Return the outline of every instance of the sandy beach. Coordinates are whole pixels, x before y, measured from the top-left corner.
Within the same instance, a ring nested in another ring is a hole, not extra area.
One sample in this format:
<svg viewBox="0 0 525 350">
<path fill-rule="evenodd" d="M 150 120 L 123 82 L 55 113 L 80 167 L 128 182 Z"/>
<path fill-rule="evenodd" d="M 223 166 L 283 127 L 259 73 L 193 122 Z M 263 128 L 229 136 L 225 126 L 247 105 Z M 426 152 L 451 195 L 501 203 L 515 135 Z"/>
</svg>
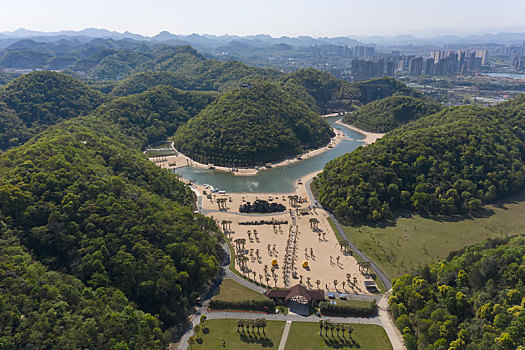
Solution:
<svg viewBox="0 0 525 350">
<path fill-rule="evenodd" d="M 365 137 L 364 141 L 366 145 L 373 143 L 380 138 L 381 138 L 386 134 L 382 133 L 374 133 L 365 131 L 356 127 L 355 126 L 344 123 L 341 118 L 341 120 L 336 121 L 336 123 L 344 126 L 354 131 L 364 135 Z"/>
<path fill-rule="evenodd" d="M 236 255 L 247 257 L 244 265 L 236 263 L 236 269 L 249 278 L 272 287 L 289 287 L 299 283 L 311 288 L 319 288 L 332 292 L 368 294 L 363 282 L 371 278 L 365 271 L 360 269 L 356 260 L 350 253 L 342 249 L 328 221 L 328 213 L 322 208 L 313 208 L 308 199 L 305 183 L 317 174 L 313 172 L 298 183 L 295 192 L 278 194 L 244 193 L 211 194 L 209 190 L 203 186 L 192 184 L 193 188 L 202 198 L 202 208 L 206 215 L 212 217 L 223 230 L 236 251 Z M 270 203 L 280 203 L 286 206 L 286 211 L 280 213 L 262 214 L 244 214 L 239 212 L 239 206 L 247 202 L 253 202 L 258 199 L 266 200 Z M 226 208 L 220 211 L 217 199 L 224 199 Z M 289 196 L 295 196 L 300 200 L 297 204 L 291 205 Z M 245 239 L 244 245 L 235 243 L 239 239 Z M 283 222 L 279 225 L 272 225 L 272 221 Z M 262 220 L 268 224 L 255 225 Z M 272 259 L 276 259 L 277 265 L 272 265 Z M 308 262 L 308 267 L 303 267 L 304 262 Z M 347 281 L 349 273 L 351 284 Z M 241 224 L 249 222 L 253 224 Z"/>
<path fill-rule="evenodd" d="M 306 153 L 283 160 L 278 162 L 270 163 L 270 167 L 263 166 L 255 167 L 242 167 L 236 168 L 236 171 L 232 171 L 231 167 L 213 166 L 213 169 L 219 171 L 230 172 L 237 176 L 251 176 L 255 175 L 259 172 L 271 168 L 285 166 L 320 154 L 338 145 L 344 138 L 344 133 L 336 129 L 333 128 L 335 135 L 326 146 L 310 151 Z M 177 155 L 170 156 L 154 157 L 148 158 L 162 168 L 166 168 L 173 169 L 188 166 L 205 169 L 209 169 L 209 165 L 197 162 L 177 150 L 173 148 Z"/>
</svg>

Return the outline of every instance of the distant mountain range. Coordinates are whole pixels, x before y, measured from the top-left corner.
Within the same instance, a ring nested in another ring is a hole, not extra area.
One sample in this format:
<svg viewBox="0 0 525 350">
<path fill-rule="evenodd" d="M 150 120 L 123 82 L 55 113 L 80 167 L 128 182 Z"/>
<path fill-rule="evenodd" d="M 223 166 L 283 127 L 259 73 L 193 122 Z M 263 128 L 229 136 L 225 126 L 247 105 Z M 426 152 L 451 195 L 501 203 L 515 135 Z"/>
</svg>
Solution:
<svg viewBox="0 0 525 350">
<path fill-rule="evenodd" d="M 410 35 L 386 36 L 369 36 L 329 37 L 316 38 L 309 36 L 290 37 L 284 36 L 277 38 L 264 34 L 253 35 L 249 36 L 225 35 L 220 36 L 204 34 L 177 35 L 164 31 L 154 36 L 149 37 L 127 31 L 123 33 L 104 29 L 88 28 L 78 31 L 65 31 L 49 32 L 35 31 L 21 28 L 11 32 L 0 32 L 0 39 L 9 40 L 25 38 L 37 38 L 42 41 L 48 41 L 52 38 L 69 38 L 73 37 L 86 40 L 92 38 L 110 38 L 116 40 L 127 39 L 164 42 L 171 44 L 188 44 L 198 47 L 217 48 L 224 45 L 228 45 L 233 42 L 246 43 L 256 47 L 267 47 L 271 45 L 284 44 L 297 47 L 328 44 L 353 46 L 363 44 L 373 44 L 383 46 L 418 45 L 473 44 L 493 43 L 498 44 L 522 44 L 525 40 L 525 33 L 511 33 L 503 32 L 495 34 L 478 34 L 462 36 L 456 35 L 447 35 L 421 38 Z"/>
</svg>

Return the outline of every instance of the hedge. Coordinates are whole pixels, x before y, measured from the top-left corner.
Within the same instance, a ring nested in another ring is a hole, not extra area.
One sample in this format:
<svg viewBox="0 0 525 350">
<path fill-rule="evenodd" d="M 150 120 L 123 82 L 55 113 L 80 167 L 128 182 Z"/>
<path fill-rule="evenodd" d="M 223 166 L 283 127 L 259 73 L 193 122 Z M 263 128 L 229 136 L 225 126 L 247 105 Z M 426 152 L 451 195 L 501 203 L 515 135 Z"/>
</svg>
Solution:
<svg viewBox="0 0 525 350">
<path fill-rule="evenodd" d="M 377 309 L 377 305 L 374 299 L 368 306 L 364 306 L 338 305 L 332 304 L 328 301 L 324 301 L 320 302 L 319 306 L 320 310 L 323 315 L 332 316 L 347 316 L 364 317 L 368 317 L 372 316 L 376 313 Z"/>
<path fill-rule="evenodd" d="M 275 306 L 274 302 L 270 299 L 266 300 L 254 300 L 233 302 L 229 302 L 213 299 L 209 303 L 209 308 L 213 310 L 243 310 L 250 311 L 275 312 Z"/>
</svg>

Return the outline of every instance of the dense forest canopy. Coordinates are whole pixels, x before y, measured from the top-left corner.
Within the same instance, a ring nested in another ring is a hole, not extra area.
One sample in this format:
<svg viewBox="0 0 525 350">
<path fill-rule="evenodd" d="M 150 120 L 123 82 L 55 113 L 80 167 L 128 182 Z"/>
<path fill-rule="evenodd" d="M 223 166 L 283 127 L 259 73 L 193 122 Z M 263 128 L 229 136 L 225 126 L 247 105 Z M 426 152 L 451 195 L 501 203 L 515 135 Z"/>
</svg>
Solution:
<svg viewBox="0 0 525 350">
<path fill-rule="evenodd" d="M 139 148 L 155 142 L 165 140 L 173 135 L 178 128 L 216 99 L 218 93 L 210 92 L 184 91 L 165 86 L 158 86 L 145 92 L 116 99 L 98 108 L 93 114 L 110 120 L 114 123 L 120 125 L 123 131 L 130 140 L 139 140 Z"/>
<path fill-rule="evenodd" d="M 113 100 L 64 74 L 49 72 L 36 72 L 19 77 L 0 91 L 1 148 L 5 149 L 26 142 L 0 155 L 0 252 L 3 295 L 0 306 L 0 344 L 12 349 L 26 346 L 73 347 L 80 341 L 83 347 L 105 348 L 124 347 L 162 348 L 182 328 L 199 292 L 218 271 L 217 227 L 212 220 L 192 214 L 194 195 L 176 176 L 156 167 L 140 153 L 140 147 L 167 137 L 216 98 L 216 93 L 183 91 L 162 85 L 146 92 Z M 23 257 L 27 263 L 10 270 L 14 260 L 21 262 Z M 62 324 L 59 330 L 49 325 Z M 38 132 L 38 136 L 26 141 Z"/>
<path fill-rule="evenodd" d="M 464 249 L 460 252 L 451 255 L 448 260 L 439 264 L 424 267 L 416 276 L 406 275 L 393 281 L 393 292 L 389 301 L 393 316 L 409 350 L 418 349 L 466 349 L 504 349 L 508 350 L 521 349 L 525 344 L 525 236 L 520 236 L 507 239 L 496 239 Z"/>
<path fill-rule="evenodd" d="M 395 95 L 386 98 L 371 102 L 367 104 L 358 110 L 346 115 L 343 119 L 343 122 L 371 132 L 385 133 L 408 122 L 437 112 L 443 108 L 439 104 L 428 99 L 424 99 L 408 96 Z"/>
<path fill-rule="evenodd" d="M 140 72 L 132 75 L 128 78 L 121 81 L 112 89 L 111 93 L 116 96 L 125 96 L 133 94 L 141 93 L 153 87 L 160 85 L 164 85 L 169 86 L 183 90 L 206 90 L 205 84 L 201 83 L 197 77 L 173 72 Z"/>
<path fill-rule="evenodd" d="M 478 108 L 465 106 L 446 109 L 438 113 L 416 120 L 390 132 L 383 138 L 373 144 L 345 155 L 328 163 L 313 183 L 322 204 L 332 210 L 345 222 L 388 219 L 392 218 L 392 210 L 406 208 L 424 213 L 448 215 L 476 211 L 482 204 L 522 188 L 524 183 L 525 172 L 523 139 L 518 138 L 522 134 L 524 104 L 515 104 L 506 108 Z"/>
<path fill-rule="evenodd" d="M 5 349 L 40 348 L 44 349 L 91 348 L 103 349 L 132 348 L 165 349 L 165 341 L 158 318 L 137 309 L 120 290 L 110 287 L 90 288 L 78 279 L 63 273 L 50 270 L 37 261 L 13 238 L 0 238 L 0 326 L 0 348 Z M 7 235 L 5 225 L 2 229 L 2 237 Z"/>
<path fill-rule="evenodd" d="M 309 148 L 316 148 L 327 144 L 334 133 L 325 121 L 308 108 L 304 103 L 274 83 L 255 81 L 248 87 L 243 87 L 226 92 L 194 118 L 177 130 L 174 139 L 176 148 L 199 162 L 228 166 L 245 166 L 262 164 L 298 154 Z"/>
<path fill-rule="evenodd" d="M 22 121 L 16 114 L 16 112 L 8 107 L 5 103 L 0 100 L 0 152 L 7 149 L 18 145 L 24 142 L 30 138 L 31 134 L 26 126 Z"/>
<path fill-rule="evenodd" d="M 8 139 L 8 142 L 1 142 L 0 149 L 4 150 L 9 147 L 24 143 L 30 137 L 35 135 L 49 126 L 65 120 L 90 113 L 108 98 L 101 93 L 90 88 L 76 79 L 64 74 L 46 71 L 47 72 L 35 72 L 23 75 L 17 78 L 0 90 L 0 113 L 4 116 L 0 122 L 17 129 L 0 129 L 0 139 Z M 6 107 L 16 113 L 16 121 L 11 116 Z M 22 122 L 24 127 L 16 126 Z"/>
</svg>

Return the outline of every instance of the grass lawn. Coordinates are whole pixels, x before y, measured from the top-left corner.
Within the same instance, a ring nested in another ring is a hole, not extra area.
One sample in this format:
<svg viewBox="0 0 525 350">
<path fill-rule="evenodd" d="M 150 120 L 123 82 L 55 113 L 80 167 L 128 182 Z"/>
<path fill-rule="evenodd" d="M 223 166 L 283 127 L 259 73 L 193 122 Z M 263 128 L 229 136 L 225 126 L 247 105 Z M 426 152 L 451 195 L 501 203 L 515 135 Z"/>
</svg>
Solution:
<svg viewBox="0 0 525 350">
<path fill-rule="evenodd" d="M 245 331 L 237 332 L 237 320 L 229 319 L 217 319 L 204 322 L 210 332 L 200 332 L 199 336 L 202 340 L 202 344 L 196 343 L 190 346 L 190 349 L 204 349 L 208 350 L 219 349 L 277 349 L 285 326 L 285 322 L 273 321 L 269 321 L 265 331 L 266 337 L 261 328 L 259 336 L 255 327 L 255 335 L 250 329 L 249 333 Z M 223 341 L 225 342 L 223 347 Z"/>
<path fill-rule="evenodd" d="M 239 301 L 256 300 L 267 300 L 268 298 L 262 294 L 243 286 L 231 279 L 224 279 L 220 285 L 218 294 L 214 298 L 222 301 L 229 302 Z"/>
<path fill-rule="evenodd" d="M 379 291 L 373 294 L 381 294 L 385 292 L 386 292 L 384 284 L 380 278 L 374 273 L 373 276 L 375 277 L 373 278 L 377 286 Z M 327 219 L 332 229 L 335 234 L 338 241 L 343 241 L 343 239 L 341 235 L 335 225 L 333 221 L 329 216 Z M 359 262 L 363 262 L 363 258 L 362 260 L 357 254 L 353 254 L 354 258 Z M 344 228 L 348 238 L 355 244 L 352 240 L 348 234 L 347 227 L 343 226 L 343 230 Z M 370 255 L 369 258 L 371 258 Z"/>
<path fill-rule="evenodd" d="M 485 206 L 485 215 L 476 218 L 446 219 L 426 218 L 416 215 L 411 218 L 400 218 L 394 226 L 380 227 L 375 227 L 363 225 L 358 227 L 344 227 L 346 234 L 351 241 L 377 264 L 381 266 L 389 276 L 393 278 L 412 271 L 425 264 L 436 263 L 446 258 L 450 252 L 478 243 L 488 238 L 503 237 L 525 232 L 525 190 L 523 192 L 507 198 L 492 205 Z"/>
<path fill-rule="evenodd" d="M 319 327 L 317 323 L 297 322 L 293 322 L 288 336 L 285 349 L 288 350 L 333 349 L 351 349 L 374 350 L 385 350 L 392 349 L 392 346 L 385 331 L 381 326 L 373 325 L 351 324 L 354 330 L 350 340 L 346 331 L 344 340 L 341 332 L 339 337 L 337 337 L 337 333 L 335 330 L 333 338 L 329 329 L 326 337 L 323 329 L 321 337 L 319 334 Z"/>
</svg>

